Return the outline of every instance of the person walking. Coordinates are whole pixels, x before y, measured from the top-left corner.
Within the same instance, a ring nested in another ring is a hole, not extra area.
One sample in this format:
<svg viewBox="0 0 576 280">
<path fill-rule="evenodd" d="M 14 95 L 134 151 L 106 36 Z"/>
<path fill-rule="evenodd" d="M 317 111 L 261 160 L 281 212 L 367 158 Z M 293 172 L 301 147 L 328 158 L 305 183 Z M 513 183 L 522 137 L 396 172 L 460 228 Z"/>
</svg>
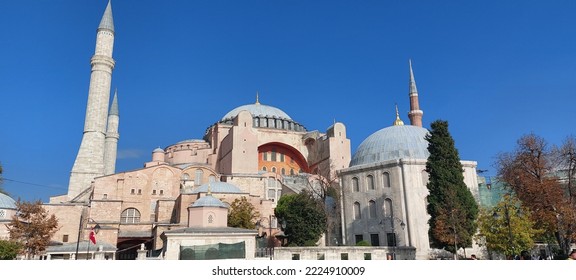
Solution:
<svg viewBox="0 0 576 280">
<path fill-rule="evenodd" d="M 576 260 L 576 249 L 573 249 L 570 253 L 567 259 L 568 260 Z"/>
</svg>

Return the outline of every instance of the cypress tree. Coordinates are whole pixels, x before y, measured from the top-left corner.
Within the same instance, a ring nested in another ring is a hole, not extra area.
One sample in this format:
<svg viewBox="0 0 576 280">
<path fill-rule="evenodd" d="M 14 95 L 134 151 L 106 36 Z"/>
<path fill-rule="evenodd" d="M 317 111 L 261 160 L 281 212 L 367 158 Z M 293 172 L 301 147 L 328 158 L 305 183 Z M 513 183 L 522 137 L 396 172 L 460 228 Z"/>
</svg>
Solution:
<svg viewBox="0 0 576 280">
<path fill-rule="evenodd" d="M 463 169 L 454 141 L 448 130 L 448 121 L 437 120 L 431 123 L 431 132 L 425 137 L 429 144 L 428 149 L 430 155 L 426 164 L 426 170 L 430 176 L 427 185 L 429 191 L 427 211 L 431 217 L 429 221 L 429 235 L 432 248 L 444 248 L 454 253 L 461 247 L 468 247 L 472 245 L 472 239 L 477 229 L 476 221 L 479 210 L 476 201 L 464 182 Z"/>
</svg>

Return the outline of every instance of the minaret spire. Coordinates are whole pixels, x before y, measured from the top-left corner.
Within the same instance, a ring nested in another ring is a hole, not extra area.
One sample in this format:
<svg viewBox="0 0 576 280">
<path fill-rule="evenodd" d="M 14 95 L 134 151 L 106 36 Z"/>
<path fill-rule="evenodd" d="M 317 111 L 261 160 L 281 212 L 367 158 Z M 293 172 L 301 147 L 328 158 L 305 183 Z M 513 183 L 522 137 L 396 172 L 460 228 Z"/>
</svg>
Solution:
<svg viewBox="0 0 576 280">
<path fill-rule="evenodd" d="M 423 112 L 424 111 L 420 110 L 418 97 L 418 93 L 412 67 L 412 62 L 413 61 L 409 60 L 409 87 L 410 109 L 408 115 L 411 125 L 422 127 L 422 120 Z"/>
<path fill-rule="evenodd" d="M 95 52 L 90 61 L 91 67 L 91 73 L 85 119 L 83 134 L 78 153 L 71 171 L 68 189 L 68 198 L 73 199 L 81 193 L 90 186 L 94 178 L 105 174 L 105 157 L 107 130 L 111 128 L 108 120 L 112 72 L 116 63 L 112 57 L 114 42 L 114 29 L 111 2 L 109 1 L 97 30 Z"/>
<path fill-rule="evenodd" d="M 259 99 L 259 93 L 257 90 L 256 95 L 256 100 L 255 104 L 259 105 L 260 104 Z"/>
<path fill-rule="evenodd" d="M 109 0 L 103 16 L 99 25 L 98 30 L 102 29 L 106 29 L 110 31 L 114 32 L 114 25 L 112 13 L 111 0 Z"/>
<path fill-rule="evenodd" d="M 115 92 L 113 98 L 113 100 L 110 108 L 109 115 L 115 115 L 119 116 L 118 102 L 117 99 L 117 89 L 116 87 Z"/>
<path fill-rule="evenodd" d="M 104 165 L 104 175 L 109 175 L 115 173 L 115 167 L 117 156 L 117 145 L 119 138 L 119 134 L 118 130 L 119 126 L 119 113 L 117 97 L 117 90 L 116 88 L 114 95 L 112 103 L 109 110 L 106 135 L 105 142 Z"/>
</svg>

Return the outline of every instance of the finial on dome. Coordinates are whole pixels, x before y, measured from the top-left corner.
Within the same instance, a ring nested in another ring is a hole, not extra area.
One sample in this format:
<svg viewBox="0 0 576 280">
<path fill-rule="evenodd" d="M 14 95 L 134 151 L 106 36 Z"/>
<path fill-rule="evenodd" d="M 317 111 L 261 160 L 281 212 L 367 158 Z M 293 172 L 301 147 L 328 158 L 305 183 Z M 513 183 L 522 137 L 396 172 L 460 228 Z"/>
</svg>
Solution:
<svg viewBox="0 0 576 280">
<path fill-rule="evenodd" d="M 260 104 L 259 99 L 259 93 L 257 90 L 256 95 L 256 100 L 255 104 L 259 105 Z"/>
<path fill-rule="evenodd" d="M 398 107 L 396 103 L 395 107 L 396 111 L 396 119 L 393 124 L 395 126 L 403 126 L 404 124 L 402 120 L 400 119 L 399 114 Z"/>
</svg>

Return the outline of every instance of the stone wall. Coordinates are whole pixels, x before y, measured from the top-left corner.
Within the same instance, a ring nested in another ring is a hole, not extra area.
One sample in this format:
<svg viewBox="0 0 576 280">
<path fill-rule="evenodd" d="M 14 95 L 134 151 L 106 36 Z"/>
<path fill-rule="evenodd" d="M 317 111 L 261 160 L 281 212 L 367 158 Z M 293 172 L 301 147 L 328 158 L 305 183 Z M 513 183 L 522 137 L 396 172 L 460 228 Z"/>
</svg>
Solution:
<svg viewBox="0 0 576 280">
<path fill-rule="evenodd" d="M 415 248 L 411 247 L 398 247 L 395 249 L 388 247 L 350 246 L 334 246 L 332 247 L 277 247 L 274 251 L 274 260 L 350 260 L 386 260 L 391 259 L 394 251 L 398 260 L 415 260 Z"/>
</svg>

